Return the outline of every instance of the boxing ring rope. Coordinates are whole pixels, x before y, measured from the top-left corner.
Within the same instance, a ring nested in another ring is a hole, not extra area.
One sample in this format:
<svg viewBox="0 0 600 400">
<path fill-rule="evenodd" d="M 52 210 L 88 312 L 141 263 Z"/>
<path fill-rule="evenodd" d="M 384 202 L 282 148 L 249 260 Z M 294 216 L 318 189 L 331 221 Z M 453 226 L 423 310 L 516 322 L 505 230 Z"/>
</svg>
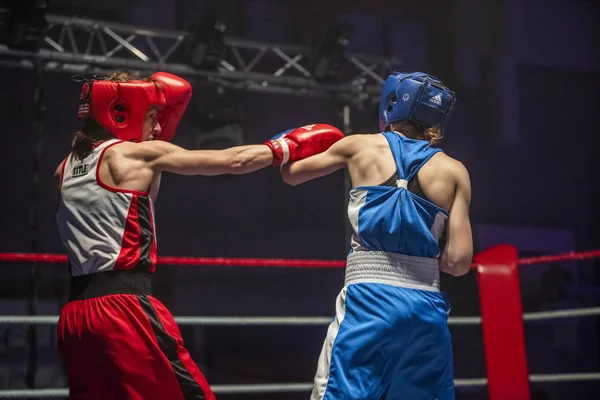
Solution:
<svg viewBox="0 0 600 400">
<path fill-rule="evenodd" d="M 327 326 L 332 321 L 332 317 L 245 317 L 241 316 L 219 317 L 184 316 L 176 316 L 174 318 L 178 325 L 215 326 L 292 326 L 297 325 L 308 326 L 312 325 L 321 326 Z M 523 321 L 538 321 L 562 318 L 572 318 L 590 316 L 600 316 L 600 307 L 592 307 L 588 308 L 570 309 L 550 311 L 523 313 Z M 0 324 L 25 325 L 52 325 L 58 322 L 58 316 L 0 316 Z M 481 324 L 481 317 L 474 316 L 472 317 L 448 317 L 448 325 L 477 325 Z"/>
<path fill-rule="evenodd" d="M 593 316 L 600 316 L 600 307 L 594 307 L 523 313 L 518 276 L 518 265 L 525 266 L 541 263 L 587 259 L 600 257 L 600 250 L 523 258 L 518 258 L 516 248 L 509 246 L 497 246 L 476 255 L 472 267 L 477 271 L 481 304 L 481 316 L 449 317 L 448 325 L 482 325 L 487 372 L 488 378 L 455 379 L 455 387 L 483 387 L 487 386 L 492 400 L 510 398 L 530 399 L 529 383 L 576 382 L 600 380 L 600 373 L 528 374 L 522 322 Z M 165 265 L 225 266 L 304 268 L 344 268 L 345 260 L 306 260 L 242 258 L 158 257 L 158 263 Z M 174 318 L 179 325 L 230 326 L 279 326 L 302 325 L 326 326 L 332 321 L 332 317 L 249 317 L 235 316 L 223 317 L 179 316 Z M 218 394 L 308 392 L 312 389 L 312 383 L 278 383 L 265 384 L 213 385 L 213 391 Z M 16 253 L 0 253 L 0 261 L 13 262 L 67 263 L 67 256 L 60 254 Z M 0 398 L 59 398 L 68 396 L 68 389 L 39 389 L 35 390 L 0 390 Z M 35 316 L 0 316 L 0 324 L 44 325 L 57 324 L 58 316 Z"/>
<path fill-rule="evenodd" d="M 312 389 L 312 383 L 291 383 L 287 384 L 250 384 L 228 385 L 211 385 L 213 392 L 217 394 L 246 394 L 269 393 L 279 393 L 310 392 Z M 35 390 L 10 390 L 0 391 L 0 398 L 63 398 L 68 396 L 68 389 L 37 389 Z M 580 374 L 531 375 L 529 381 L 537 383 L 566 382 L 573 382 L 593 380 L 600 380 L 600 373 L 582 373 Z M 473 379 L 455 379 L 455 387 L 483 387 L 487 385 L 487 378 L 475 378 Z"/>
<path fill-rule="evenodd" d="M 198 266 L 234 266 L 257 267 L 287 267 L 310 268 L 343 268 L 346 264 L 346 260 L 326 260 L 292 259 L 253 258 L 193 257 L 159 256 L 157 260 L 158 264 L 163 265 Z M 61 254 L 25 253 L 11 252 L 0 253 L 0 261 L 11 262 L 63 263 L 68 263 L 67 255 Z M 600 257 L 600 249 L 596 250 L 581 252 L 572 252 L 561 254 L 521 258 L 517 260 L 519 265 L 531 265 L 541 263 L 555 262 L 571 260 L 579 260 Z M 478 266 L 474 263 L 471 268 Z"/>
<path fill-rule="evenodd" d="M 211 387 L 216 394 L 246 394 L 269 393 L 280 393 L 309 392 L 312 388 L 312 383 L 291 383 L 287 384 L 250 384 L 228 385 L 211 385 Z M 0 398 L 63 398 L 68 396 L 68 389 L 37 389 L 35 390 L 10 390 L 0 391 Z M 600 379 L 600 373 L 583 373 L 579 374 L 532 375 L 530 375 L 530 381 L 537 383 L 566 382 L 574 382 Z M 455 379 L 455 387 L 482 387 L 487 385 L 487 378 L 475 378 L 473 379 Z"/>
</svg>

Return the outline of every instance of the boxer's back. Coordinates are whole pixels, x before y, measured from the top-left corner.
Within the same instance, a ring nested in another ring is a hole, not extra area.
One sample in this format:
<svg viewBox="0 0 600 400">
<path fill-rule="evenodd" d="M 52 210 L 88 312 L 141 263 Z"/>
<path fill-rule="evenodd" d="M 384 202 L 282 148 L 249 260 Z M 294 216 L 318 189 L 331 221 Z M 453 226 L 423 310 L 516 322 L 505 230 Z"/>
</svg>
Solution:
<svg viewBox="0 0 600 400">
<path fill-rule="evenodd" d="M 438 258 L 441 249 L 440 242 L 443 236 L 454 196 L 456 181 L 452 176 L 453 160 L 443 154 L 441 150 L 431 147 L 428 141 L 411 139 L 394 132 L 385 132 L 377 135 L 364 135 L 355 139 L 356 150 L 348 162 L 349 171 L 353 185 L 350 195 L 348 210 L 349 219 L 353 228 L 352 247 L 353 251 L 381 251 L 428 258 Z"/>
<path fill-rule="evenodd" d="M 86 158 L 78 159 L 70 154 L 62 164 L 62 171 L 60 177 L 60 197 L 57 212 L 57 220 L 62 241 L 69 257 L 71 273 L 75 277 L 116 270 L 136 270 L 154 271 L 156 263 L 156 244 L 154 230 L 153 204 L 148 192 L 128 189 L 114 186 L 114 179 L 108 179 L 112 174 L 102 174 L 101 170 L 109 168 L 104 157 L 110 150 L 127 144 L 117 139 L 113 139 L 98 144 Z"/>
<path fill-rule="evenodd" d="M 353 186 L 379 186 L 392 178 L 397 171 L 396 163 L 388 141 L 383 134 L 355 135 L 360 137 L 358 149 L 347 165 Z M 415 179 L 409 182 L 409 191 L 418 192 L 414 194 L 420 195 L 444 210 L 449 211 L 453 200 L 456 183 L 455 170 L 462 167 L 461 163 L 440 151 L 431 156 L 419 169 Z"/>
</svg>

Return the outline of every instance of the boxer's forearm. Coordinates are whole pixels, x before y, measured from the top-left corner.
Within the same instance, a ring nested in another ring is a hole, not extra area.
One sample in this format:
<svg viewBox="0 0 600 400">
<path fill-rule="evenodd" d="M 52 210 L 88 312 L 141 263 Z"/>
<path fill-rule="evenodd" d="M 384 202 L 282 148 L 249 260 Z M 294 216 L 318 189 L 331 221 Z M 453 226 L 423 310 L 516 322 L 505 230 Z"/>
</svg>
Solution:
<svg viewBox="0 0 600 400">
<path fill-rule="evenodd" d="M 273 156 L 271 151 L 266 145 L 250 145 L 246 146 L 238 146 L 223 150 L 208 150 L 186 151 L 177 155 L 176 165 L 178 173 L 191 175 L 195 174 L 211 176 L 211 175 L 234 174 L 239 175 L 253 172 L 271 165 L 273 161 Z"/>
<path fill-rule="evenodd" d="M 281 175 L 284 182 L 293 186 L 328 175 L 342 168 L 346 167 L 348 160 L 355 154 L 358 142 L 356 137 L 349 136 L 338 141 L 324 152 L 312 156 L 283 166 L 281 170 Z"/>
<path fill-rule="evenodd" d="M 286 183 L 293 186 L 299 185 L 308 181 L 322 177 L 334 172 L 346 166 L 345 165 L 344 160 L 329 153 L 325 152 L 303 160 L 297 161 L 287 165 L 282 166 L 281 171 L 282 180 Z"/>
<path fill-rule="evenodd" d="M 272 165 L 273 161 L 273 154 L 270 148 L 265 145 L 249 145 L 230 148 L 223 151 L 228 153 L 230 174 L 245 174 L 253 172 L 266 167 Z"/>
<path fill-rule="evenodd" d="M 136 146 L 147 153 L 144 158 L 149 161 L 156 174 L 165 171 L 185 175 L 204 175 L 209 176 L 227 174 L 246 174 L 271 165 L 273 161 L 272 151 L 266 145 L 258 145 L 238 146 L 223 150 L 186 150 L 165 142 L 148 144 L 143 143 Z"/>
</svg>

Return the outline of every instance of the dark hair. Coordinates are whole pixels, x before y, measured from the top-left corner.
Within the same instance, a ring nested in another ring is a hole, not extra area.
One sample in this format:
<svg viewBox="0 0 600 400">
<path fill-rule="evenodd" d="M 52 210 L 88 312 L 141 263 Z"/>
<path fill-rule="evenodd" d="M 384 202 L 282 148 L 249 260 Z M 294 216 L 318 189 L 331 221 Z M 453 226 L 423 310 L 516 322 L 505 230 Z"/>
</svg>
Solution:
<svg viewBox="0 0 600 400">
<path fill-rule="evenodd" d="M 94 145 L 101 141 L 112 139 L 114 136 L 111 132 L 107 130 L 92 118 L 86 118 L 84 121 L 83 126 L 79 131 L 75 132 L 72 144 L 72 150 L 73 156 L 77 159 L 82 160 L 91 154 Z M 149 82 L 150 78 L 141 78 L 138 73 L 134 71 L 114 71 L 109 74 L 103 79 L 113 82 L 126 82 L 134 80 L 145 80 Z"/>
<path fill-rule="evenodd" d="M 442 134 L 439 126 L 428 127 L 418 124 L 411 122 L 401 122 L 399 123 L 392 123 L 389 129 L 399 131 L 407 136 L 407 137 L 415 139 L 425 140 L 429 141 L 431 145 L 436 144 L 441 138 Z"/>
<path fill-rule="evenodd" d="M 142 77 L 138 72 L 134 71 L 114 71 L 109 74 L 103 79 L 113 82 L 127 82 L 135 80 L 151 81 L 151 78 L 147 77 Z"/>
<path fill-rule="evenodd" d="M 75 132 L 72 147 L 72 153 L 75 158 L 79 160 L 83 160 L 90 155 L 96 143 L 114 138 L 114 136 L 111 132 L 107 130 L 94 120 L 90 118 L 85 118 L 83 127 L 79 131 Z"/>
</svg>

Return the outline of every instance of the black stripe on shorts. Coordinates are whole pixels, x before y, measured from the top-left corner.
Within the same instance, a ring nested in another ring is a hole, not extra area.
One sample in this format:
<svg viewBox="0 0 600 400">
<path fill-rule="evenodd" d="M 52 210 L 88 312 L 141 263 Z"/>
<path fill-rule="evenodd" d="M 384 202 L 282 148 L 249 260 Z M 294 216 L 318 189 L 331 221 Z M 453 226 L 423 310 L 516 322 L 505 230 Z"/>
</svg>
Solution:
<svg viewBox="0 0 600 400">
<path fill-rule="evenodd" d="M 178 356 L 176 340 L 166 332 L 158 316 L 154 307 L 147 296 L 136 296 L 143 310 L 149 319 L 161 350 L 166 356 L 170 363 L 178 381 L 179 385 L 186 400 L 190 399 L 205 400 L 205 395 L 203 390 L 199 384 L 192 376 Z"/>
<path fill-rule="evenodd" d="M 149 203 L 149 196 L 137 196 L 138 206 L 138 223 L 140 231 L 140 256 L 138 264 L 136 265 L 136 269 L 141 269 L 146 271 L 150 269 L 152 265 L 150 254 L 154 241 L 154 234 L 151 222 L 151 211 Z"/>
</svg>

